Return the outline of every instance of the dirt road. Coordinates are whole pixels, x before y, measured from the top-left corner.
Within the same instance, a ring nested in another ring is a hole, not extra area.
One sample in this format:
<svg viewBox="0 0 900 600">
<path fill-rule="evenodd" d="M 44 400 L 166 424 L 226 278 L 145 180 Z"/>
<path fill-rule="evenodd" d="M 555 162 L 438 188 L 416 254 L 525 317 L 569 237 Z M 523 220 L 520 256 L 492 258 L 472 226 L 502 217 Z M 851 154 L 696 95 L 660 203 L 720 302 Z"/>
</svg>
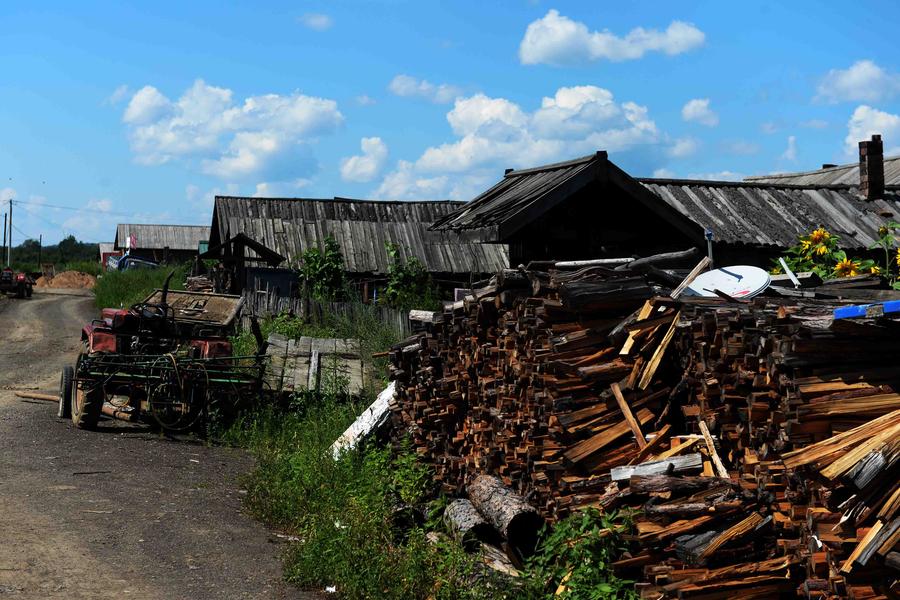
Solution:
<svg viewBox="0 0 900 600">
<path fill-rule="evenodd" d="M 80 325 L 95 315 L 91 298 L 36 294 L 32 300 L 0 300 L 0 598 L 181 599 L 310 598 L 282 583 L 278 555 L 284 548 L 276 537 L 241 512 L 240 476 L 251 468 L 252 460 L 242 451 L 167 440 L 146 429 L 107 426 L 100 432 L 74 430 L 70 421 L 56 419 L 54 403 L 16 399 L 13 390 L 34 389 L 56 393 L 60 368 L 72 361 L 78 349 Z"/>
</svg>

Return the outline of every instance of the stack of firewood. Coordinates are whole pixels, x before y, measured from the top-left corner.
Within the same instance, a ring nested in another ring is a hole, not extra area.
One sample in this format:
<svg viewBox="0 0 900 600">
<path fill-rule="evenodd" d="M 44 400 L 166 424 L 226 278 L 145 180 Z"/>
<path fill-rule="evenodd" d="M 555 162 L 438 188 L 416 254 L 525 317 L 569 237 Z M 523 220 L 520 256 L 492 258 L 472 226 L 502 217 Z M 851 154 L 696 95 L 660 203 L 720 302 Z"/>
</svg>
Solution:
<svg viewBox="0 0 900 600">
<path fill-rule="evenodd" d="M 686 298 L 654 288 L 652 274 L 638 265 L 615 268 L 592 266 L 576 271 L 507 271 L 441 313 L 417 313 L 417 334 L 391 351 L 392 376 L 398 384 L 392 410 L 397 435 L 408 435 L 422 458 L 432 464 L 444 493 L 471 498 L 471 485 L 480 475 L 491 474 L 551 522 L 584 507 L 639 509 L 632 551 L 614 565 L 623 575 L 637 580 L 642 598 L 773 598 L 798 595 L 809 598 L 879 598 L 900 591 L 900 398 L 899 339 L 894 322 L 831 323 L 832 306 L 812 300 L 773 298 L 744 303 Z"/>
</svg>

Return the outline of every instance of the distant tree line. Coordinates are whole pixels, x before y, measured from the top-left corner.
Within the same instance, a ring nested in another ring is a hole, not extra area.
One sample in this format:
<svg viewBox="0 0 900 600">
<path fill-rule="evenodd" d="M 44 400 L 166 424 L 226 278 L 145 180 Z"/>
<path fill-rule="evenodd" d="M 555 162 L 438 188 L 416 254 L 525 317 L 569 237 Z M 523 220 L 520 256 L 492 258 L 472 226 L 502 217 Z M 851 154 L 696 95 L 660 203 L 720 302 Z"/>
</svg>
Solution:
<svg viewBox="0 0 900 600">
<path fill-rule="evenodd" d="M 12 248 L 11 256 L 13 265 L 37 269 L 39 261 L 43 263 L 52 263 L 56 264 L 95 261 L 99 261 L 99 248 L 97 243 L 81 242 L 71 235 L 62 240 L 57 244 L 41 246 L 37 240 L 29 239 Z M 3 261 L 5 265 L 5 247 Z"/>
</svg>

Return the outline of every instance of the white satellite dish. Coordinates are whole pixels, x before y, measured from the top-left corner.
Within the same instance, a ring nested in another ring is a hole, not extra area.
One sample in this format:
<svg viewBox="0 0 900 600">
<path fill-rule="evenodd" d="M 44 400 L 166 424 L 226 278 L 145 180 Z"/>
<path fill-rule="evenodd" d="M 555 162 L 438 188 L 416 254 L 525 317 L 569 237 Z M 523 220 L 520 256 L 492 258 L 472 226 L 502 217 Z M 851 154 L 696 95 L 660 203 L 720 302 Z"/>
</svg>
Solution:
<svg viewBox="0 0 900 600">
<path fill-rule="evenodd" d="M 708 297 L 717 297 L 716 290 L 721 292 L 733 298 L 751 298 L 759 294 L 769 286 L 771 280 L 769 274 L 761 268 L 745 265 L 734 265 L 715 269 L 698 275 L 689 285 L 686 290 L 689 295 Z"/>
</svg>

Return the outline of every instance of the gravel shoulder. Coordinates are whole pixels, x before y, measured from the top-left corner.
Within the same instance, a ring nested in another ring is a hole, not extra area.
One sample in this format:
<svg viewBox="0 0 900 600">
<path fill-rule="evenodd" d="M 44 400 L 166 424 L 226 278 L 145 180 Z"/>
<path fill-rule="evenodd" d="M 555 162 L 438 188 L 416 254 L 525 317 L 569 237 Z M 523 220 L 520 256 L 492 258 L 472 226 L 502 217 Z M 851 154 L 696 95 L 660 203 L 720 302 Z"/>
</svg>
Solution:
<svg viewBox="0 0 900 600">
<path fill-rule="evenodd" d="M 14 390 L 38 390 L 55 394 L 61 367 L 74 361 L 78 348 L 80 327 L 95 315 L 91 298 L 63 295 L 36 295 L 30 300 L 0 299 L 0 533 L 0 598 L 129 598 L 202 599 L 314 598 L 282 583 L 279 555 L 284 548 L 279 539 L 241 511 L 240 477 L 253 467 L 252 458 L 241 450 L 170 440 L 143 427 L 107 422 L 98 432 L 76 431 L 68 420 L 57 420 L 53 403 L 18 399 Z"/>
</svg>

